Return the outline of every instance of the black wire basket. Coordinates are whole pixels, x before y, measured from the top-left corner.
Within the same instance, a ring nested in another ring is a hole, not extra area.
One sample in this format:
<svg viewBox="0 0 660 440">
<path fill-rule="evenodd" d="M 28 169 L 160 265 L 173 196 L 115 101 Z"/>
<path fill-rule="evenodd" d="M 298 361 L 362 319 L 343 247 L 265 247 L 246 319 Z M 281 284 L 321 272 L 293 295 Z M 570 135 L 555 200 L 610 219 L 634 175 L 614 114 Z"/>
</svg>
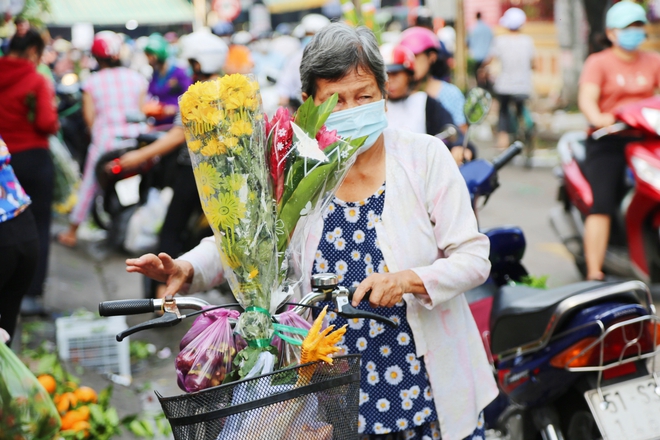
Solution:
<svg viewBox="0 0 660 440">
<path fill-rule="evenodd" d="M 268 374 L 179 396 L 163 397 L 156 393 L 166 416 L 171 425 L 176 440 L 250 439 L 255 440 L 353 440 L 357 438 L 359 402 L 360 354 L 335 357 L 332 365 L 320 362 L 291 367 Z"/>
</svg>

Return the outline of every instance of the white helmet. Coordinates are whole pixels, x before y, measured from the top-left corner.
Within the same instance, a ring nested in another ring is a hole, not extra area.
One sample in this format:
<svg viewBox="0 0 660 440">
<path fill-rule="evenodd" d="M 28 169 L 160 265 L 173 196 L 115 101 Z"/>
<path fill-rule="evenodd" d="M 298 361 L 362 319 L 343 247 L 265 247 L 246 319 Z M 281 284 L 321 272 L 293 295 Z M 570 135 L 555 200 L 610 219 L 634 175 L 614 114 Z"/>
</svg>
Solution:
<svg viewBox="0 0 660 440">
<path fill-rule="evenodd" d="M 226 61 L 228 50 L 227 44 L 219 37 L 206 30 L 200 30 L 184 36 L 180 39 L 181 57 L 188 60 L 193 59 L 200 64 L 201 73 L 209 75 L 216 73 L 223 67 Z"/>
<path fill-rule="evenodd" d="M 312 35 L 317 33 L 323 28 L 331 23 L 329 19 L 323 15 L 317 14 L 307 14 L 301 21 L 302 27 L 307 35 Z"/>
</svg>

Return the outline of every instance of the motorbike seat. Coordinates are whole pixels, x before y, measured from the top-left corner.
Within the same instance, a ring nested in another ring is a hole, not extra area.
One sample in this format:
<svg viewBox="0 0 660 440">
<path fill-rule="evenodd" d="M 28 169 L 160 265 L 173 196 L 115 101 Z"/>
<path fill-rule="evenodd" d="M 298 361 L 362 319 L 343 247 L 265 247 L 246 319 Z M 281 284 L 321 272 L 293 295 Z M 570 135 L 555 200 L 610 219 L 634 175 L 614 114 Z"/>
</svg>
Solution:
<svg viewBox="0 0 660 440">
<path fill-rule="evenodd" d="M 566 299 L 576 295 L 600 289 L 613 283 L 605 283 L 594 281 L 589 281 L 547 290 L 539 289 L 523 286 L 503 286 L 495 296 L 491 313 L 491 349 L 494 354 L 500 354 L 540 340 L 549 326 L 559 327 L 569 314 L 558 315 L 560 322 L 551 322 L 559 304 Z M 634 292 L 627 290 L 616 293 L 617 298 L 623 297 L 631 300 L 636 303 L 640 301 Z M 585 304 L 581 302 L 577 305 L 581 306 Z"/>
</svg>

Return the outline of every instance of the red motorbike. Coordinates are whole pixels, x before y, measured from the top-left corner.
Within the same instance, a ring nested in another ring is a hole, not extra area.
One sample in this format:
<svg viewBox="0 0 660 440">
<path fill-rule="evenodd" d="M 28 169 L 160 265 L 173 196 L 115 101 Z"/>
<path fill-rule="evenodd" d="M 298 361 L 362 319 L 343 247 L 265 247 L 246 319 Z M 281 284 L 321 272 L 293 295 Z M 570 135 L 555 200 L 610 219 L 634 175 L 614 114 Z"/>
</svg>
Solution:
<svg viewBox="0 0 660 440">
<path fill-rule="evenodd" d="M 605 136 L 623 136 L 631 140 L 624 149 L 628 166 L 625 177 L 626 188 L 617 213 L 612 219 L 610 238 L 603 269 L 606 274 L 628 278 L 637 278 L 649 283 L 660 283 L 660 95 L 618 109 L 615 114 L 617 121 L 614 125 L 600 129 L 590 134 L 592 138 L 599 139 Z M 586 273 L 583 244 L 584 220 L 593 203 L 592 190 L 583 172 L 586 150 L 585 146 L 588 134 L 581 132 L 569 132 L 562 136 L 557 146 L 561 161 L 558 176 L 560 180 L 558 199 L 562 204 L 551 211 L 551 222 L 560 239 L 575 259 L 576 264 L 582 275 Z"/>
</svg>

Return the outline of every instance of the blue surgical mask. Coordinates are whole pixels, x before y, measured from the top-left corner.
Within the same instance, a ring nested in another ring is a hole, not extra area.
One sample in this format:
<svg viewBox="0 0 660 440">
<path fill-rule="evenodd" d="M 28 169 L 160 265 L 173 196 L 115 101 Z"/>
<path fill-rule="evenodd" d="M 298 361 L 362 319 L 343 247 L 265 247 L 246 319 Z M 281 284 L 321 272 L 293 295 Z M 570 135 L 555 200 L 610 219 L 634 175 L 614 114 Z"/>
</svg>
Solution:
<svg viewBox="0 0 660 440">
<path fill-rule="evenodd" d="M 360 154 L 368 150 L 376 141 L 388 124 L 385 109 L 385 100 L 382 99 L 375 102 L 332 113 L 328 118 L 326 122 L 326 127 L 330 130 L 337 130 L 338 135 L 344 138 L 356 139 L 361 137 L 368 136 L 364 144 L 358 149 L 357 154 Z"/>
<path fill-rule="evenodd" d="M 646 38 L 646 33 L 643 28 L 635 27 L 632 27 L 624 29 L 619 29 L 617 37 L 618 43 L 621 48 L 627 51 L 633 51 L 637 49 Z"/>
</svg>

